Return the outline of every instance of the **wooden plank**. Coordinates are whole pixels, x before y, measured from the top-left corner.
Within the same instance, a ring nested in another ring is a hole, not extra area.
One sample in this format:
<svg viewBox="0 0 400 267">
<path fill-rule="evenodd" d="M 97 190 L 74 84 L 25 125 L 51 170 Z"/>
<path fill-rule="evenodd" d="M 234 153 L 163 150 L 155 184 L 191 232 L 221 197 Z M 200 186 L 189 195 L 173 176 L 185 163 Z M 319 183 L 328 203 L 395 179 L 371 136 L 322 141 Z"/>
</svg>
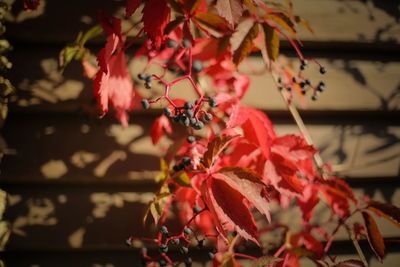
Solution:
<svg viewBox="0 0 400 267">
<path fill-rule="evenodd" d="M 311 101 L 311 92 L 306 95 L 305 100 L 307 110 L 314 111 L 371 111 L 376 110 L 389 111 L 400 110 L 398 88 L 400 81 L 400 59 L 396 57 L 389 58 L 381 57 L 358 58 L 354 55 L 344 54 L 327 54 L 323 57 L 318 59 L 328 70 L 327 74 L 321 75 L 318 68 L 315 64 L 310 64 L 304 75 L 317 85 L 321 79 L 326 82 L 326 91 L 319 95 L 319 101 Z M 58 72 L 57 59 L 61 47 L 53 46 L 34 46 L 32 47 L 17 47 L 12 55 L 13 67 L 9 74 L 9 78 L 19 90 L 19 99 L 12 110 L 29 112 L 30 110 L 41 111 L 59 111 L 70 112 L 84 109 L 94 105 L 93 100 L 92 81 L 83 77 L 81 65 L 77 62 L 68 67 L 63 76 Z M 243 100 L 244 104 L 252 106 L 269 111 L 287 111 L 283 101 L 270 75 L 265 73 L 261 75 L 250 75 L 252 83 L 250 89 Z M 130 71 L 139 91 L 143 96 L 153 98 L 161 94 L 164 87 L 154 82 L 152 91 L 145 89 L 142 81 L 138 80 L 137 76 L 143 69 L 144 61 L 131 61 L 129 65 Z M 195 97 L 194 90 L 190 90 L 190 86 L 186 80 L 171 88 L 171 97 L 186 97 L 190 99 Z M 251 57 L 249 63 L 257 70 L 263 70 L 263 63 L 261 57 Z M 162 73 L 158 67 L 154 67 L 148 72 L 158 74 Z M 249 72 L 245 63 L 240 71 Z M 298 60 L 294 59 L 294 64 L 296 71 L 298 67 Z M 173 80 L 173 75 L 166 76 L 167 81 Z M 295 96 L 295 102 L 299 106 L 299 98 Z M 153 108 L 160 108 L 162 105 L 154 105 Z"/>
<path fill-rule="evenodd" d="M 116 191 L 105 186 L 94 190 L 89 187 L 64 188 L 60 186 L 54 186 L 50 188 L 32 187 L 34 188 L 20 187 L 8 188 L 10 195 L 9 205 L 4 219 L 11 223 L 14 233 L 8 242 L 7 249 L 11 251 L 60 251 L 73 249 L 92 250 L 108 249 L 113 250 L 121 250 L 125 248 L 124 241 L 129 235 L 153 238 L 159 229 L 149 220 L 145 226 L 142 225 L 142 219 L 148 202 L 152 200 L 154 195 L 152 192 L 142 192 Z M 276 204 L 271 204 L 271 212 L 274 223 L 280 223 L 289 224 L 293 233 L 301 230 L 301 214 L 298 207 L 294 207 L 284 210 Z M 385 201 L 383 197 L 392 194 L 390 201 L 393 205 L 400 206 L 400 188 L 393 192 L 393 185 L 388 184 L 375 189 L 371 197 L 376 200 Z M 384 238 L 400 238 L 400 232 L 397 226 L 387 220 L 375 216 L 379 228 Z M 325 203 L 321 203 L 315 208 L 311 223 L 320 223 L 329 219 L 330 212 Z M 171 232 L 178 233 L 183 230 L 181 224 L 176 222 L 176 213 L 170 213 L 166 225 Z M 340 230 L 335 239 L 339 241 L 348 239 L 347 233 Z M 266 225 L 266 220 L 260 216 L 256 216 L 260 228 Z M 335 225 L 331 224 L 323 227 L 328 232 L 332 231 Z M 361 189 L 356 189 L 355 193 L 358 198 L 365 192 Z M 362 220 L 360 216 L 349 219 L 349 223 Z M 137 241 L 133 243 L 135 248 L 143 246 L 142 242 Z M 155 248 L 147 242 L 146 247 Z M 322 196 L 320 201 L 324 201 Z"/>
<path fill-rule="evenodd" d="M 303 41 L 314 41 L 327 43 L 338 42 L 377 43 L 385 43 L 394 46 L 400 39 L 398 18 L 399 16 L 397 2 L 393 0 L 383 2 L 367 1 L 313 0 L 296 0 L 294 4 L 294 12 L 308 20 L 316 34 L 317 38 L 301 29 L 299 35 Z M 11 40 L 20 42 L 51 43 L 66 43 L 74 40 L 79 30 L 85 30 L 97 23 L 97 9 L 106 10 L 107 14 L 121 17 L 125 16 L 124 1 L 96 1 L 95 5 L 88 3 L 74 0 L 63 3 L 54 3 L 50 1 L 43 1 L 38 11 L 29 13 L 22 10 L 22 3 L 14 4 L 12 15 L 7 16 L 10 23 L 7 29 L 7 34 Z M 138 20 L 138 16 L 133 16 L 130 22 Z M 128 22 L 123 25 L 126 30 L 131 24 Z M 139 9 L 136 14 L 141 14 Z"/>
<path fill-rule="evenodd" d="M 10 149 L 15 149 L 17 155 L 10 155 L 3 158 L 0 177 L 2 182 L 21 183 L 103 183 L 142 183 L 143 179 L 147 181 L 152 180 L 159 167 L 160 148 L 164 145 L 153 147 L 149 136 L 150 128 L 156 116 L 136 116 L 133 120 L 134 124 L 125 129 L 121 125 L 113 124 L 106 120 L 91 120 L 83 116 L 22 114 L 18 116 L 11 114 L 4 128 L 2 134 Z M 350 123 L 344 120 L 330 124 L 311 124 L 308 128 L 317 148 L 320 149 L 322 158 L 336 167 L 338 163 L 342 173 L 350 177 L 391 177 L 398 176 L 400 154 L 399 150 L 400 126 L 384 122 L 373 121 L 362 123 Z M 294 124 L 277 124 L 276 129 L 279 135 L 299 132 Z"/>
</svg>

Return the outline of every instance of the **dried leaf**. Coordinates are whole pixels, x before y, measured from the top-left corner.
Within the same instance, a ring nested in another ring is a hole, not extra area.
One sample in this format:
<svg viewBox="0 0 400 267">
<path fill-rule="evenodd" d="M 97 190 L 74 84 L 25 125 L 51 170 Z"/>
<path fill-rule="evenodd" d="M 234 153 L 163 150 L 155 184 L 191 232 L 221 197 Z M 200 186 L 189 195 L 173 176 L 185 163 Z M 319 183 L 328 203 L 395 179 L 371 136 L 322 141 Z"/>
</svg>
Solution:
<svg viewBox="0 0 400 267">
<path fill-rule="evenodd" d="M 367 238 L 371 248 L 374 252 L 380 261 L 382 262 L 385 252 L 385 246 L 384 241 L 376 223 L 372 216 L 368 213 L 366 212 L 362 212 L 362 214 L 367 232 Z"/>
<path fill-rule="evenodd" d="M 281 13 L 270 13 L 263 16 L 263 18 L 267 20 L 266 22 L 271 26 L 275 26 L 270 24 L 271 21 L 278 25 L 279 25 L 286 30 L 300 43 L 301 43 L 296 34 L 295 30 L 293 26 L 294 26 L 290 20 L 285 14 Z"/>
<path fill-rule="evenodd" d="M 194 17 L 196 22 L 203 28 L 208 31 L 213 35 L 217 37 L 219 37 L 229 32 L 231 32 L 229 25 L 225 19 L 215 14 L 204 12 L 198 12 L 200 13 L 196 13 Z"/>
<path fill-rule="evenodd" d="M 223 17 L 230 23 L 233 25 L 238 22 L 243 12 L 242 0 L 217 0 L 216 7 L 217 10 L 219 15 Z"/>
<path fill-rule="evenodd" d="M 231 142 L 234 137 L 223 134 L 224 135 L 216 136 L 209 144 L 208 142 L 207 150 L 204 154 L 204 162 L 206 167 L 209 168 L 212 166 L 219 153 L 221 153 L 224 148 Z"/>
<path fill-rule="evenodd" d="M 269 255 L 264 255 L 266 256 L 260 256 L 262 257 L 258 258 L 256 262 L 254 262 L 252 266 L 255 267 L 260 267 L 269 266 L 271 264 L 278 263 L 276 262 L 280 262 L 284 259 L 274 257 Z"/>
<path fill-rule="evenodd" d="M 258 25 L 253 20 L 249 18 L 241 22 L 237 27 L 237 31 L 233 34 L 231 39 L 230 39 L 232 47 L 233 55 L 233 62 L 237 65 L 252 51 L 253 45 L 253 41 L 258 35 Z"/>
<path fill-rule="evenodd" d="M 279 53 L 279 48 L 280 42 L 278 33 L 270 26 L 266 23 L 262 23 L 264 45 L 266 49 L 268 57 L 273 61 L 276 59 Z"/>
<path fill-rule="evenodd" d="M 368 206 L 367 208 L 372 211 L 379 216 L 382 216 L 387 219 L 391 221 L 399 227 L 400 227 L 400 209 L 397 207 L 391 204 L 387 203 L 383 203 L 375 201 L 370 201 L 368 202 Z"/>
</svg>

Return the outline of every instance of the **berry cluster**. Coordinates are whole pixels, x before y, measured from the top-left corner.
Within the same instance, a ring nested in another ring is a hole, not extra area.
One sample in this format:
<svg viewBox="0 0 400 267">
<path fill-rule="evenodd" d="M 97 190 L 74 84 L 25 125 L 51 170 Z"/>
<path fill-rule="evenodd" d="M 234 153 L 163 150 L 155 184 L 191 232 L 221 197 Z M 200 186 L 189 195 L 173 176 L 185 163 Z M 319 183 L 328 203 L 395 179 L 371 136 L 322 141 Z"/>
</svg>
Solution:
<svg viewBox="0 0 400 267">
<path fill-rule="evenodd" d="M 171 233 L 165 225 L 162 225 L 159 230 L 158 239 L 141 238 L 129 237 L 125 242 L 127 246 L 132 246 L 133 239 L 138 239 L 144 241 L 150 242 L 157 243 L 158 247 L 159 255 L 152 257 L 147 253 L 148 251 L 146 247 L 142 247 L 141 252 L 141 262 L 140 260 L 142 266 L 148 266 L 152 264 L 157 264 L 160 266 L 164 266 L 171 265 L 175 266 L 172 261 L 167 254 L 169 250 L 170 245 L 175 245 L 178 249 L 185 257 L 178 262 L 180 263 L 184 263 L 186 267 L 192 266 L 192 260 L 189 255 L 190 241 L 191 236 L 195 237 L 197 242 L 196 248 L 201 249 L 205 248 L 205 239 L 203 238 L 200 239 L 195 232 L 193 232 L 189 225 L 200 213 L 207 209 L 202 209 L 198 206 L 194 206 L 193 211 L 194 215 L 185 225 L 180 233 L 176 234 Z M 214 252 L 210 250 L 207 254 L 210 260 L 214 258 Z M 187 163 L 187 159 L 181 160 Z"/>
</svg>

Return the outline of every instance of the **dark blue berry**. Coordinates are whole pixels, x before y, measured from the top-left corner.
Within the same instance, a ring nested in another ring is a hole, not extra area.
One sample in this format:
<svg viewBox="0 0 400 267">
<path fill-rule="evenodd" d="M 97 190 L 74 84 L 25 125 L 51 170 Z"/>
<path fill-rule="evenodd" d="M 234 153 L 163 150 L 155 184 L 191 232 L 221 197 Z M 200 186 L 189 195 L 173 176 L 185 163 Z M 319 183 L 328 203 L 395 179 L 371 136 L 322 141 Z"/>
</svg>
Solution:
<svg viewBox="0 0 400 267">
<path fill-rule="evenodd" d="M 292 91 L 292 87 L 290 86 L 286 89 L 290 92 Z"/>
<path fill-rule="evenodd" d="M 305 70 L 306 66 L 304 65 L 300 65 L 300 69 L 303 70 Z"/>
<path fill-rule="evenodd" d="M 180 121 L 180 116 L 179 115 L 174 115 L 176 116 L 173 116 L 172 120 L 175 124 L 176 123 Z"/>
<path fill-rule="evenodd" d="M 208 113 L 206 115 L 205 113 L 204 119 L 207 121 L 211 121 L 213 117 L 212 114 Z"/>
<path fill-rule="evenodd" d="M 159 246 L 159 250 L 164 253 L 167 253 L 168 251 L 168 246 L 166 244 L 162 244 Z"/>
<path fill-rule="evenodd" d="M 324 81 L 321 81 L 320 80 L 319 85 L 324 86 L 326 85 Z"/>
<path fill-rule="evenodd" d="M 188 248 L 186 247 L 180 247 L 180 252 L 183 254 L 187 254 L 188 252 Z"/>
<path fill-rule="evenodd" d="M 194 60 L 192 64 L 192 70 L 195 72 L 199 72 L 203 70 L 203 66 L 202 62 L 198 60 Z"/>
<path fill-rule="evenodd" d="M 168 233 L 168 230 L 166 226 L 162 226 L 160 229 L 160 232 L 164 234 Z"/>
<path fill-rule="evenodd" d="M 143 99 L 142 101 L 141 99 L 141 104 L 143 108 L 143 109 L 147 109 L 151 106 L 150 105 L 147 99 Z"/>
<path fill-rule="evenodd" d="M 190 40 L 186 39 L 185 38 L 182 42 L 183 47 L 187 49 L 189 49 L 191 45 L 191 44 Z"/>
<path fill-rule="evenodd" d="M 138 77 L 140 80 L 144 80 L 147 76 L 146 74 L 140 73 L 139 72 Z"/>
<path fill-rule="evenodd" d="M 152 75 L 148 75 L 145 79 L 146 82 L 149 83 L 152 81 L 153 77 Z"/>
<path fill-rule="evenodd" d="M 182 124 L 182 125 L 186 126 L 190 126 L 189 125 L 190 122 L 188 117 L 186 116 L 181 116 L 181 120 L 180 120 Z"/>
<path fill-rule="evenodd" d="M 238 233 L 235 231 L 232 233 L 234 237 L 237 236 Z"/>
<path fill-rule="evenodd" d="M 312 96 L 312 100 L 314 101 L 318 100 L 318 96 L 319 95 L 315 94 L 313 95 Z"/>
<path fill-rule="evenodd" d="M 200 207 L 196 205 L 196 206 L 193 207 L 193 212 L 197 214 L 197 213 L 201 212 L 202 208 L 201 210 L 201 207 Z"/>
<path fill-rule="evenodd" d="M 196 130 L 200 130 L 204 127 L 204 123 L 201 121 L 197 121 L 194 126 L 193 128 Z"/>
<path fill-rule="evenodd" d="M 152 84 L 150 82 L 146 82 L 145 85 L 146 90 L 147 89 L 151 89 L 152 88 Z"/>
<path fill-rule="evenodd" d="M 321 67 L 320 69 L 320 73 L 323 74 L 325 74 L 327 72 L 325 68 L 326 67 Z"/>
<path fill-rule="evenodd" d="M 301 90 L 302 95 L 305 95 L 306 94 L 306 90 L 304 89 Z"/>
<path fill-rule="evenodd" d="M 187 138 L 187 142 L 190 143 L 196 142 L 195 141 L 195 137 L 193 136 L 188 136 Z"/>
<path fill-rule="evenodd" d="M 301 88 L 303 88 L 307 85 L 306 84 L 305 82 L 300 82 L 300 84 L 299 84 Z"/>
<path fill-rule="evenodd" d="M 159 259 L 159 265 L 162 267 L 166 266 L 167 264 L 165 260 L 161 259 L 160 261 Z"/>
<path fill-rule="evenodd" d="M 188 109 L 186 112 L 187 117 L 192 118 L 194 115 L 194 111 L 192 109 Z"/>
<path fill-rule="evenodd" d="M 163 110 L 164 115 L 168 117 L 169 119 L 172 115 L 172 112 L 169 108 L 165 107 Z"/>
<path fill-rule="evenodd" d="M 307 64 L 307 60 L 303 59 L 302 61 L 301 59 L 301 65 L 306 66 Z"/>
<path fill-rule="evenodd" d="M 191 164 L 191 159 L 189 157 L 185 157 L 182 159 L 182 163 L 187 166 Z"/>
<path fill-rule="evenodd" d="M 323 92 L 325 90 L 324 86 L 320 84 L 321 85 L 318 85 L 317 89 L 319 92 Z"/>
<path fill-rule="evenodd" d="M 176 238 L 173 240 L 174 244 L 178 245 L 180 243 L 180 239 L 178 238 Z"/>
<path fill-rule="evenodd" d="M 311 81 L 308 79 L 306 79 L 305 82 L 307 85 L 311 85 Z"/>
<path fill-rule="evenodd" d="M 297 83 L 297 81 L 296 77 L 293 77 L 292 79 L 293 83 Z"/>
<path fill-rule="evenodd" d="M 192 117 L 191 119 L 190 117 L 190 126 L 194 127 L 194 125 L 195 125 L 197 121 L 196 118 Z"/>
<path fill-rule="evenodd" d="M 208 252 L 208 256 L 210 260 L 214 259 L 214 255 L 215 257 L 214 253 L 210 252 Z"/>
<path fill-rule="evenodd" d="M 171 39 L 169 39 L 167 45 L 167 47 L 171 48 L 175 48 L 177 46 L 177 42 L 175 40 Z"/>
<path fill-rule="evenodd" d="M 277 83 L 278 82 L 280 85 L 282 82 L 282 77 L 278 77 Z"/>
<path fill-rule="evenodd" d="M 191 234 L 191 230 L 189 228 L 185 228 L 184 231 L 183 231 L 185 235 L 190 235 Z"/>
<path fill-rule="evenodd" d="M 188 110 L 189 109 L 193 109 L 193 104 L 189 102 L 185 102 L 184 107 L 184 108 Z"/>
<path fill-rule="evenodd" d="M 209 105 L 212 107 L 216 107 L 217 106 L 217 102 L 215 98 L 210 97 L 209 100 Z"/>
</svg>

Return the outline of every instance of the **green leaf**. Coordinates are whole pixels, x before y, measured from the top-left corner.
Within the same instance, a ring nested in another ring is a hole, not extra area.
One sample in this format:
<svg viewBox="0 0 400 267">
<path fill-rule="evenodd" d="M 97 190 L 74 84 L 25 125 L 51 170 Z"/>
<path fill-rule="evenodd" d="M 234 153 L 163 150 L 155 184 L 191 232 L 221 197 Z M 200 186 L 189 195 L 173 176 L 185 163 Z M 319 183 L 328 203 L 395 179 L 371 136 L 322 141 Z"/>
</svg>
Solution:
<svg viewBox="0 0 400 267">
<path fill-rule="evenodd" d="M 60 66 L 63 68 L 65 68 L 75 57 L 79 49 L 75 46 L 66 46 L 60 53 Z"/>
<path fill-rule="evenodd" d="M 203 28 L 208 31 L 213 35 L 217 37 L 219 37 L 227 33 L 231 32 L 231 29 L 227 21 L 223 18 L 215 14 L 213 14 L 205 12 L 198 12 L 200 13 L 196 13 L 194 17 L 196 22 Z"/>
<path fill-rule="evenodd" d="M 177 173 L 176 172 L 176 176 L 175 174 L 172 179 L 177 183 L 182 186 L 187 187 L 191 187 L 191 183 L 189 178 L 186 172 L 182 171 Z"/>
<path fill-rule="evenodd" d="M 97 36 L 104 32 L 101 26 L 102 25 L 96 25 L 87 31 L 80 40 L 79 43 L 75 43 L 77 44 L 84 45 L 88 40 L 92 39 Z"/>
<path fill-rule="evenodd" d="M 395 224 L 399 227 L 400 227 L 400 209 L 397 207 L 388 203 L 383 203 L 375 201 L 369 201 L 368 204 L 367 208 L 372 211 L 379 216 L 382 216 Z"/>
<path fill-rule="evenodd" d="M 236 32 L 232 35 L 231 42 L 233 54 L 233 61 L 235 65 L 239 65 L 240 62 L 252 51 L 253 45 L 253 41 L 258 35 L 258 25 L 251 19 L 246 19 L 239 24 Z"/>
<path fill-rule="evenodd" d="M 368 213 L 366 212 L 362 212 L 362 214 L 364 221 L 365 226 L 367 230 L 367 238 L 371 248 L 374 252 L 380 261 L 382 262 L 385 253 L 384 252 L 385 248 L 384 241 L 376 223 L 372 216 Z"/>
<path fill-rule="evenodd" d="M 263 30 L 263 37 L 265 48 L 267 52 L 268 57 L 273 61 L 276 59 L 279 53 L 279 48 L 280 42 L 278 33 L 270 26 L 266 23 L 262 23 L 261 25 Z"/>
<path fill-rule="evenodd" d="M 260 267 L 269 266 L 271 264 L 278 263 L 276 262 L 280 262 L 284 259 L 274 257 L 269 255 L 267 255 L 260 257 L 255 263 L 254 261 L 253 267 Z"/>
</svg>

